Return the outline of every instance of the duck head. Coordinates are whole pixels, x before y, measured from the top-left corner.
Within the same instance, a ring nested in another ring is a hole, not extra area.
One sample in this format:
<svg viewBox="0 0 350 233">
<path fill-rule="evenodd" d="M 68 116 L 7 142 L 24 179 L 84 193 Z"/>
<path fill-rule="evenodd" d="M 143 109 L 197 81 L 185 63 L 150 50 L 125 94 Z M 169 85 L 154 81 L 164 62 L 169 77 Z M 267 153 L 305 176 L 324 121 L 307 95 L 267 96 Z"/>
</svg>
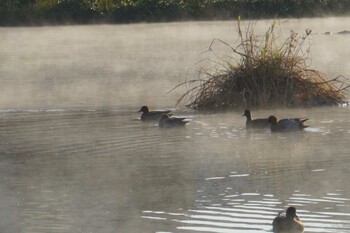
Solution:
<svg viewBox="0 0 350 233">
<path fill-rule="evenodd" d="M 268 124 L 269 123 L 272 125 L 276 125 L 278 120 L 277 121 L 277 117 L 276 117 L 272 115 L 273 116 L 269 116 L 268 120 Z"/>
<path fill-rule="evenodd" d="M 251 114 L 249 110 L 245 110 L 243 114 L 241 115 L 244 116 L 245 116 L 249 119 L 251 119 Z"/>
<path fill-rule="evenodd" d="M 148 113 L 149 111 L 149 110 L 148 106 L 142 106 L 140 110 L 138 112 Z"/>
<path fill-rule="evenodd" d="M 247 116 L 251 115 L 250 111 L 249 110 L 245 110 L 243 114 L 241 115 L 243 116 Z"/>
<path fill-rule="evenodd" d="M 296 208 L 294 207 L 288 207 L 286 211 L 286 217 L 289 218 L 293 218 L 297 217 L 296 212 Z"/>
</svg>

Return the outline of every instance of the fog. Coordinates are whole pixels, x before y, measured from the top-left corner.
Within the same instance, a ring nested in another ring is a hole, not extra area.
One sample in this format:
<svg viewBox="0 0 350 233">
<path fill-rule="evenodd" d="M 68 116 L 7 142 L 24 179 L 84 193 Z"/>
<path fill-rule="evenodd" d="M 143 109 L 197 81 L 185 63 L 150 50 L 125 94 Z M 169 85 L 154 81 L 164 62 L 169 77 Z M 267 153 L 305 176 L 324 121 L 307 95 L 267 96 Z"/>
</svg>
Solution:
<svg viewBox="0 0 350 233">
<path fill-rule="evenodd" d="M 159 105 L 173 106 L 179 96 L 183 93 L 183 89 L 166 94 L 176 85 L 184 81 L 195 77 L 195 73 L 190 69 L 199 61 L 210 56 L 205 52 L 214 38 L 218 38 L 232 45 L 237 42 L 236 21 L 226 21 L 224 22 L 199 22 L 121 25 L 71 26 L 49 27 L 9 28 L 0 28 L 0 74 L 2 78 L 0 97 L 0 105 L 4 108 L 20 107 L 27 108 L 42 108 L 92 106 L 128 106 L 140 105 L 140 101 Z M 324 35 L 325 31 L 335 33 L 348 29 L 350 18 L 318 18 L 314 19 L 288 19 L 279 21 L 280 38 L 287 38 L 291 29 L 302 34 L 306 28 L 312 29 L 311 48 L 311 59 L 310 64 L 314 68 L 324 72 L 330 77 L 341 75 L 348 76 L 350 67 L 347 57 L 350 53 L 348 45 L 349 35 Z M 263 35 L 271 24 L 271 20 L 254 22 L 257 35 Z M 243 29 L 249 23 L 242 21 Z"/>
<path fill-rule="evenodd" d="M 200 112 L 184 110 L 173 111 L 175 115 L 183 115 L 191 120 L 184 129 L 161 130 L 156 123 L 142 124 L 136 111 L 144 104 L 154 108 L 172 108 L 185 89 L 179 89 L 168 93 L 174 86 L 197 76 L 192 67 L 213 66 L 207 51 L 214 37 L 233 45 L 237 40 L 235 21 L 220 22 L 194 22 L 149 24 L 0 28 L 0 138 L 0 207 L 0 228 L 6 232 L 46 233 L 95 232 L 175 232 L 179 233 L 200 232 L 271 232 L 271 223 L 275 215 L 288 205 L 296 206 L 308 232 L 350 232 L 350 188 L 346 179 L 350 174 L 349 146 L 350 132 L 349 108 L 341 106 L 266 110 L 253 110 L 253 118 L 265 117 L 273 113 L 280 117 L 309 117 L 307 131 L 288 134 L 273 134 L 269 131 L 251 132 L 245 130 L 245 120 L 240 113 L 232 112 L 205 114 Z M 281 19 L 279 35 L 281 39 L 288 37 L 291 29 L 302 34 L 306 28 L 312 28 L 310 65 L 332 77 L 340 75 L 349 76 L 350 35 L 336 33 L 350 28 L 350 18 Z M 263 36 L 271 21 L 255 21 L 256 33 Z M 219 56 L 225 56 L 230 50 L 218 43 L 213 46 Z M 244 29 L 250 22 L 241 22 Z"/>
</svg>

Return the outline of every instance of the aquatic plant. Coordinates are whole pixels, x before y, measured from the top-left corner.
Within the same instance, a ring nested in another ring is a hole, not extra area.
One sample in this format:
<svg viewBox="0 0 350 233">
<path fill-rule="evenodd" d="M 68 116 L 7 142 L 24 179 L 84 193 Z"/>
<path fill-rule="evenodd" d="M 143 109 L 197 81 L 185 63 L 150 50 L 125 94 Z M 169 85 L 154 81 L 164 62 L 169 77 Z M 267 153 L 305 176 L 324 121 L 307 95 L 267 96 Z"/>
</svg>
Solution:
<svg viewBox="0 0 350 233">
<path fill-rule="evenodd" d="M 301 36 L 292 31 L 286 40 L 280 40 L 277 31 L 277 21 L 274 21 L 261 39 L 254 33 L 254 24 L 249 24 L 245 33 L 243 33 L 240 20 L 237 20 L 237 31 L 239 36 L 238 45 L 234 47 L 219 39 L 213 39 L 208 51 L 215 57 L 214 68 L 196 68 L 197 78 L 184 82 L 176 87 L 185 85 L 187 91 L 177 100 L 177 106 L 185 105 L 193 109 L 204 110 L 223 110 L 233 108 L 268 107 L 283 106 L 310 106 L 339 104 L 344 103 L 344 91 L 349 87 L 344 76 L 340 76 L 330 79 L 323 72 L 310 68 L 308 64 L 310 44 L 306 46 L 305 42 L 311 33 L 310 29 L 305 30 L 305 34 Z M 232 53 L 228 56 L 219 57 L 212 48 L 215 43 L 220 43 L 229 49 Z"/>
</svg>

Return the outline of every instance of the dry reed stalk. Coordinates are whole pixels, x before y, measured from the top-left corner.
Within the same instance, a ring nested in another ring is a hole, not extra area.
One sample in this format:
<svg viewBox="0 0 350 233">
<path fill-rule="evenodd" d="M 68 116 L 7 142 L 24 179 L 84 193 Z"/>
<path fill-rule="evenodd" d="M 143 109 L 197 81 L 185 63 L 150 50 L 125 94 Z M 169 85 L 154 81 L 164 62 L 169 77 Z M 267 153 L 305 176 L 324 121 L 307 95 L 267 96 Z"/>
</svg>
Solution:
<svg viewBox="0 0 350 233">
<path fill-rule="evenodd" d="M 214 39 L 209 47 L 209 51 L 213 53 L 218 59 L 216 62 L 217 67 L 213 69 L 198 69 L 198 79 L 187 81 L 175 87 L 186 85 L 192 86 L 177 100 L 177 106 L 185 105 L 193 109 L 206 110 L 222 110 L 230 108 L 240 108 L 282 106 L 307 106 L 340 104 L 344 103 L 344 92 L 348 89 L 350 85 L 345 82 L 345 77 L 341 76 L 332 79 L 328 79 L 326 75 L 319 71 L 308 68 L 307 64 L 309 48 L 305 54 L 302 48 L 311 31 L 307 29 L 301 38 L 294 32 L 281 44 L 277 44 L 276 27 L 276 22 L 275 20 L 265 34 L 263 41 L 260 44 L 254 33 L 253 27 L 250 23 L 247 30 L 244 35 L 241 29 L 240 20 L 237 20 L 237 27 L 240 43 L 234 48 L 227 43 L 219 39 Z M 228 61 L 218 57 L 211 47 L 218 42 L 226 46 L 234 54 L 229 58 L 235 62 Z M 236 54 L 240 58 L 237 62 Z"/>
</svg>

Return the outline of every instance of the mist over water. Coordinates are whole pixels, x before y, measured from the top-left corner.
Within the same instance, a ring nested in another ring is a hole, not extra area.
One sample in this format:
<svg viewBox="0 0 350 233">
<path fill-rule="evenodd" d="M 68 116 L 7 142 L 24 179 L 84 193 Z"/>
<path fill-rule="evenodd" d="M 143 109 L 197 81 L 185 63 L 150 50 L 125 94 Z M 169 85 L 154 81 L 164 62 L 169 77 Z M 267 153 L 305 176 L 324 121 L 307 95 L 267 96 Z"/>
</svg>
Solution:
<svg viewBox="0 0 350 233">
<path fill-rule="evenodd" d="M 333 107 L 263 110 L 252 110 L 253 118 L 266 117 L 273 113 L 280 117 L 307 117 L 309 128 L 303 132 L 287 134 L 272 134 L 268 131 L 249 132 L 244 129 L 245 121 L 240 112 L 206 114 L 188 110 L 174 111 L 175 115 L 188 117 L 192 121 L 184 129 L 164 130 L 153 124 L 141 124 L 138 109 L 146 104 L 159 109 L 173 108 L 184 89 L 166 93 L 175 86 L 194 76 L 188 68 L 209 55 L 205 52 L 215 37 L 232 44 L 236 41 L 235 22 L 221 22 L 197 22 L 154 24 L 110 25 L 12 28 L 0 28 L 0 176 L 0 229 L 4 232 L 54 232 L 172 232 L 176 233 L 203 232 L 270 232 L 273 217 L 286 206 L 294 205 L 305 226 L 305 232 L 350 232 L 350 189 L 347 178 L 350 174 L 349 142 L 350 138 L 349 107 Z M 342 75 L 349 77 L 350 35 L 340 35 L 335 33 L 350 29 L 350 18 L 325 18 L 321 19 L 294 19 L 281 21 L 281 38 L 288 37 L 290 29 L 302 34 L 307 27 L 313 30 L 310 65 L 332 77 Z M 256 21 L 256 32 L 264 34 L 271 21 Z M 220 45 L 216 45 L 221 54 L 226 52 Z"/>
<path fill-rule="evenodd" d="M 16 28 L 0 28 L 0 72 L 2 79 L 0 98 L 1 107 L 39 108 L 62 107 L 139 105 L 142 101 L 162 105 L 173 106 L 183 90 L 167 94 L 173 87 L 185 80 L 187 71 L 197 62 L 210 56 L 205 52 L 214 38 L 219 38 L 233 45 L 238 40 L 235 21 L 225 22 L 199 22 L 156 24 L 76 26 Z M 348 45 L 348 35 L 324 35 L 325 32 L 337 32 L 349 29 L 349 18 L 329 18 L 321 19 L 280 20 L 281 38 L 287 38 L 291 29 L 302 34 L 307 27 L 313 30 L 311 51 L 312 59 L 310 63 L 314 68 L 322 71 L 331 77 L 349 74 L 349 62 L 346 58 L 349 54 Z M 262 36 L 273 21 L 256 21 L 255 31 Z M 188 78 L 192 78 L 196 75 L 192 73 Z M 248 24 L 243 22 L 243 29 Z"/>
</svg>

